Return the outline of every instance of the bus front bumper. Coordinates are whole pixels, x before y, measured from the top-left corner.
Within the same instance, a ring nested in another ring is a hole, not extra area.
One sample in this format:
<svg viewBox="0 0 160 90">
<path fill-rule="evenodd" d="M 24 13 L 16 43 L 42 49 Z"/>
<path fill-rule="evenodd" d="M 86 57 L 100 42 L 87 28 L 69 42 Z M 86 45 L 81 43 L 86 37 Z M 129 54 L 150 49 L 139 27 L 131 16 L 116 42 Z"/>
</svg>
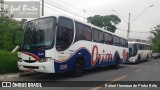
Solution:
<svg viewBox="0 0 160 90">
<path fill-rule="evenodd" d="M 52 61 L 44 62 L 37 62 L 39 61 L 32 63 L 28 63 L 23 61 L 21 62 L 18 61 L 18 68 L 23 71 L 36 72 L 50 73 L 55 73 L 54 62 L 54 60 L 50 60 Z"/>
<path fill-rule="evenodd" d="M 127 61 L 130 63 L 136 63 L 136 59 L 133 57 L 132 57 Z"/>
</svg>

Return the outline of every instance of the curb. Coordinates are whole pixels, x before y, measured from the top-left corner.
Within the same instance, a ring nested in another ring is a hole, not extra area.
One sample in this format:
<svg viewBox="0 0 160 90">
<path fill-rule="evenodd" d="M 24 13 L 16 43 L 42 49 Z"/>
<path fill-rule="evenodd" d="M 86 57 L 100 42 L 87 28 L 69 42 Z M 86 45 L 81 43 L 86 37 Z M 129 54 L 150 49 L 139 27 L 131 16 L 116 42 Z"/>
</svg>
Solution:
<svg viewBox="0 0 160 90">
<path fill-rule="evenodd" d="M 0 81 L 3 80 L 7 80 L 19 78 L 19 73 L 11 73 L 13 74 L 8 74 L 0 75 Z"/>
<path fill-rule="evenodd" d="M 42 73 L 29 72 L 24 72 L 22 73 L 13 73 L 0 75 L 0 81 L 5 80 L 18 79 L 16 78 L 26 77 L 39 75 Z"/>
<path fill-rule="evenodd" d="M 42 73 L 39 73 L 35 72 L 37 73 L 33 72 L 24 72 L 26 73 L 21 73 L 19 74 L 19 78 L 23 77 L 32 76 L 40 75 Z"/>
</svg>

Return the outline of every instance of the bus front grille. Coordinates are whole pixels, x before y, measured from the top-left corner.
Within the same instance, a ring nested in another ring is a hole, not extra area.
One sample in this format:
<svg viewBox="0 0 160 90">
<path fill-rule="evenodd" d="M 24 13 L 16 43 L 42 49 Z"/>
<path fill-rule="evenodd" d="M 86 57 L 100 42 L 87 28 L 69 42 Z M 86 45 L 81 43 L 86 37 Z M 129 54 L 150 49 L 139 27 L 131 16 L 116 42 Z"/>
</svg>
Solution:
<svg viewBox="0 0 160 90">
<path fill-rule="evenodd" d="M 25 68 L 35 69 L 39 69 L 39 67 L 37 66 L 22 66 Z"/>
</svg>

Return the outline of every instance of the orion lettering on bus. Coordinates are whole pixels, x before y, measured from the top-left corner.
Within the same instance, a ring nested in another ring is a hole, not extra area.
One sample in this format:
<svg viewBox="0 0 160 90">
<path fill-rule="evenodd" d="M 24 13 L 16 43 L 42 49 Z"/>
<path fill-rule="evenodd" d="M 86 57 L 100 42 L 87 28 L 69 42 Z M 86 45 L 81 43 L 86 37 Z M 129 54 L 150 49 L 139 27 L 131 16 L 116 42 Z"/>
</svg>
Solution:
<svg viewBox="0 0 160 90">
<path fill-rule="evenodd" d="M 123 63 L 124 63 L 127 57 L 127 53 L 125 49 L 124 49 L 122 53 L 123 59 Z"/>
<path fill-rule="evenodd" d="M 107 61 L 112 60 L 112 56 L 114 56 L 110 53 L 104 54 L 100 54 L 98 53 L 98 49 L 97 45 L 93 45 L 92 51 L 91 55 L 92 53 L 91 58 L 91 65 L 94 66 L 99 59 L 99 64 L 101 64 L 103 62 L 109 62 Z"/>
</svg>

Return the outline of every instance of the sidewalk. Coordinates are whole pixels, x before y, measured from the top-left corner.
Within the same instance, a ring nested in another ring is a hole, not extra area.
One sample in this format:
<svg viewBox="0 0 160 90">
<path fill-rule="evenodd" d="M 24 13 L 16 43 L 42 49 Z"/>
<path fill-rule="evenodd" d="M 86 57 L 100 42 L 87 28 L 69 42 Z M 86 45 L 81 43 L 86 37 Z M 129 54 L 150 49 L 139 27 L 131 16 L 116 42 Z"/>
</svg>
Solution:
<svg viewBox="0 0 160 90">
<path fill-rule="evenodd" d="M 14 79 L 22 77 L 32 76 L 39 75 L 41 73 L 29 72 L 21 72 L 17 73 L 12 73 L 4 74 L 0 74 L 0 81 L 7 80 Z"/>
<path fill-rule="evenodd" d="M 7 80 L 9 80 L 23 77 L 28 77 L 32 76 L 43 75 L 45 73 L 32 72 L 20 72 L 18 73 L 12 73 L 4 74 L 0 74 L 0 81 Z"/>
<path fill-rule="evenodd" d="M 19 78 L 19 75 L 22 73 L 10 73 L 6 74 L 0 74 L 0 81 L 5 80 L 7 80 Z"/>
</svg>

